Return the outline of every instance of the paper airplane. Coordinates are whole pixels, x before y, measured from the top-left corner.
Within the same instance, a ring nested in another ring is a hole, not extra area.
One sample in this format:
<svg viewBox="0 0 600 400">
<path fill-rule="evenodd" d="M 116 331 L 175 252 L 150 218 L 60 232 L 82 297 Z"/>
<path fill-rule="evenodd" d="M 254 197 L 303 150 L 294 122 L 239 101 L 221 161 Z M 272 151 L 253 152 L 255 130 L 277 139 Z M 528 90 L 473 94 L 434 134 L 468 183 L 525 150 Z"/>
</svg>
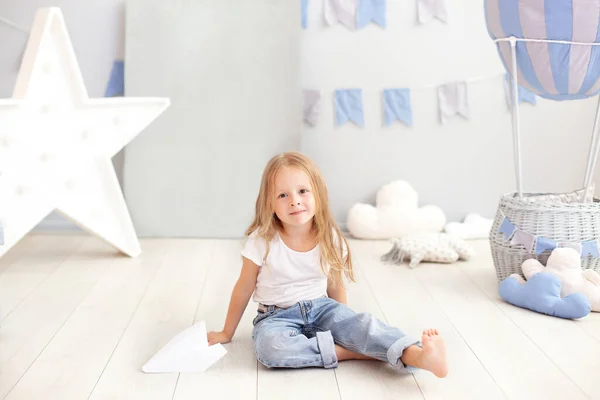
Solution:
<svg viewBox="0 0 600 400">
<path fill-rule="evenodd" d="M 149 373 L 192 372 L 203 372 L 215 363 L 227 353 L 224 347 L 220 344 L 208 346 L 207 334 L 204 320 L 200 321 L 177 335 L 154 355 L 142 368 L 142 372 Z"/>
</svg>

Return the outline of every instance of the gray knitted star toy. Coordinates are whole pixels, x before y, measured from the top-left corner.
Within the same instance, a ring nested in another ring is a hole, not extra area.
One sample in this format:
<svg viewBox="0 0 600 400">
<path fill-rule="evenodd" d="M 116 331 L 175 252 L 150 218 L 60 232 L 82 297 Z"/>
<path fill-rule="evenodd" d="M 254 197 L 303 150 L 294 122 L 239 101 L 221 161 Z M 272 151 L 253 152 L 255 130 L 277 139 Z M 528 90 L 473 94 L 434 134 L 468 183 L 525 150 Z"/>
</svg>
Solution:
<svg viewBox="0 0 600 400">
<path fill-rule="evenodd" d="M 453 263 L 460 259 L 465 261 L 474 257 L 475 253 L 472 247 L 465 241 L 454 236 L 443 233 L 428 233 L 424 234 L 415 234 L 396 239 L 392 239 L 393 246 L 391 250 L 380 258 L 384 262 L 398 264 L 402 263 L 406 259 L 410 259 L 409 268 L 415 268 L 422 262 Z"/>
</svg>

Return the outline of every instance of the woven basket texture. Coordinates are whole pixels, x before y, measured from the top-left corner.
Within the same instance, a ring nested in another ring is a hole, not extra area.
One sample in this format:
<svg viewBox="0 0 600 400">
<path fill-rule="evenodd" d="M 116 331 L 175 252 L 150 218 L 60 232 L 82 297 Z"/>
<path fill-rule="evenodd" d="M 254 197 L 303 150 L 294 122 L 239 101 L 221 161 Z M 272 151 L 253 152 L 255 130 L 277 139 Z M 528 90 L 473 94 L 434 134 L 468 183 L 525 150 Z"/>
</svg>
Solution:
<svg viewBox="0 0 600 400">
<path fill-rule="evenodd" d="M 514 273 L 522 275 L 521 264 L 528 258 L 537 258 L 544 266 L 551 252 L 547 250 L 538 255 L 533 251 L 528 251 L 522 244 L 510 244 L 510 238 L 506 239 L 504 233 L 498 231 L 506 216 L 517 228 L 532 235 L 539 236 L 558 242 L 559 246 L 590 240 L 598 240 L 600 236 L 600 200 L 593 198 L 593 189 L 590 189 L 586 198 L 584 190 L 567 193 L 529 193 L 520 198 L 514 193 L 505 194 L 500 200 L 490 234 L 490 243 L 492 255 L 497 277 L 499 282 Z M 600 258 L 589 255 L 582 259 L 582 269 L 590 268 L 600 273 Z"/>
</svg>

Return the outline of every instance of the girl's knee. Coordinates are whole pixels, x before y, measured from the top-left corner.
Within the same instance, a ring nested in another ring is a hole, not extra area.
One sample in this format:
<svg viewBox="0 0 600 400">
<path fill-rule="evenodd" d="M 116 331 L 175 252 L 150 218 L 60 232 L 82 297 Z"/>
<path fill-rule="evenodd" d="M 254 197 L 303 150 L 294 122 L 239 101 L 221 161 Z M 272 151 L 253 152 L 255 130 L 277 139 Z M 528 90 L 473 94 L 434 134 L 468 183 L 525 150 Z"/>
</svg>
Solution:
<svg viewBox="0 0 600 400">
<path fill-rule="evenodd" d="M 290 351 L 289 347 L 286 343 L 285 337 L 280 333 L 267 333 L 257 337 L 254 342 L 255 353 L 257 358 L 260 363 L 269 368 L 282 366 L 290 356 Z"/>
<path fill-rule="evenodd" d="M 285 349 L 280 347 L 275 346 L 270 343 L 264 343 L 260 345 L 255 345 L 255 352 L 257 360 L 263 365 L 268 368 L 286 367 L 289 363 L 290 358 L 294 355 Z"/>
</svg>

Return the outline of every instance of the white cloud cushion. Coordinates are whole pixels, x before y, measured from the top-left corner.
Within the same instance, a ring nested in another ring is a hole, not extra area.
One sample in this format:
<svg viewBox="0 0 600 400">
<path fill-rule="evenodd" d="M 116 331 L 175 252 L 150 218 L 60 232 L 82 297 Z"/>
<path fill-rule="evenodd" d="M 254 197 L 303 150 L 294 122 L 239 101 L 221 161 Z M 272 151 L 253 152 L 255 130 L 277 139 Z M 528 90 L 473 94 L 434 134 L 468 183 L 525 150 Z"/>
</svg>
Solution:
<svg viewBox="0 0 600 400">
<path fill-rule="evenodd" d="M 481 239 L 488 238 L 493 224 L 493 219 L 487 219 L 478 214 L 472 213 L 466 216 L 463 222 L 450 222 L 445 227 L 445 232 L 464 239 Z"/>
<path fill-rule="evenodd" d="M 375 206 L 369 204 L 357 203 L 350 208 L 347 219 L 347 229 L 353 237 L 364 239 L 386 239 L 397 238 L 416 233 L 422 233 L 441 232 L 446 222 L 446 217 L 444 213 L 438 206 L 428 205 L 418 208 L 418 194 L 407 181 L 395 181 L 383 186 L 377 193 Z"/>
</svg>

